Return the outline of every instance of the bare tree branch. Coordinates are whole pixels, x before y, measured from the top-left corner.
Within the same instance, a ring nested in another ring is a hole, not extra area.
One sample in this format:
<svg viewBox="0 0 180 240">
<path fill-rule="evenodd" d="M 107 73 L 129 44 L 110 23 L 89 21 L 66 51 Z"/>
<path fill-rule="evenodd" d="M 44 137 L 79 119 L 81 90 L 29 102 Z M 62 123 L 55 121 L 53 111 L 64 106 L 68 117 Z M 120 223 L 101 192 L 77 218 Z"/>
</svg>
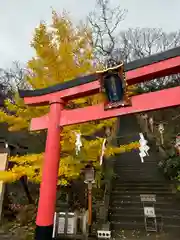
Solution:
<svg viewBox="0 0 180 240">
<path fill-rule="evenodd" d="M 119 6 L 117 6 L 113 8 L 110 6 L 110 1 L 108 0 L 97 0 L 95 10 L 89 14 L 88 19 L 89 23 L 92 28 L 93 36 L 94 42 L 93 40 L 93 45 L 95 49 L 95 55 L 98 57 L 113 57 L 113 53 L 115 49 L 117 46 L 118 36 L 117 32 L 119 31 L 119 27 L 120 23 L 124 20 L 127 10 L 123 9 Z"/>
<path fill-rule="evenodd" d="M 117 55 L 123 51 L 123 56 L 122 60 L 126 62 L 132 61 L 138 59 L 146 57 L 156 53 L 161 52 L 180 45 L 180 31 L 168 33 L 165 33 L 162 29 L 150 28 L 137 28 L 133 29 L 129 29 L 120 33 L 120 41 L 121 45 L 119 50 L 117 50 Z M 180 75 L 172 75 L 174 76 L 164 77 L 157 80 L 156 79 L 145 83 L 139 84 L 140 87 L 146 91 L 152 91 L 170 87 L 180 85 Z M 121 56 L 122 58 L 122 53 Z"/>
<path fill-rule="evenodd" d="M 122 47 L 122 48 L 131 49 L 130 55 L 128 51 L 127 56 L 128 61 L 131 61 L 137 59 L 146 57 L 158 52 L 164 51 L 177 46 L 180 44 L 180 31 L 176 32 L 169 33 L 165 33 L 162 29 L 150 28 L 137 28 L 133 29 L 129 29 L 120 33 L 120 40 Z"/>
<path fill-rule="evenodd" d="M 11 69 L 0 69 L 0 105 L 3 109 L 4 107 L 4 102 L 5 100 L 9 100 L 15 104 L 14 101 L 14 94 L 17 92 L 18 88 L 28 89 L 32 88 L 31 87 L 27 82 L 25 79 L 27 75 L 29 75 L 28 71 L 24 68 L 22 68 L 18 62 L 14 62 Z"/>
</svg>

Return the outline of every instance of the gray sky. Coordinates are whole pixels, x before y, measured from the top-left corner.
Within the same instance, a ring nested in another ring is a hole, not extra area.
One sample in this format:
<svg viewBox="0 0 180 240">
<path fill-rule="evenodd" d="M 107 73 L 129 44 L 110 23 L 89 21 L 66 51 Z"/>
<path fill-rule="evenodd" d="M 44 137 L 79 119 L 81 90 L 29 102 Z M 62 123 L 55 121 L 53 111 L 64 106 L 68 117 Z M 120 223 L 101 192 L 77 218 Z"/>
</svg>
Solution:
<svg viewBox="0 0 180 240">
<path fill-rule="evenodd" d="M 87 13 L 94 9 L 95 0 L 86 1 L 88 0 L 7 0 L 1 1 L 0 10 L 0 68 L 10 66 L 13 60 L 18 60 L 22 63 L 25 63 L 32 56 L 33 52 L 29 45 L 34 28 L 39 24 L 40 20 L 51 21 L 51 6 L 57 11 L 60 12 L 64 9 L 70 12 L 73 19 L 77 21 L 86 17 Z M 121 4 L 122 8 L 126 8 L 128 12 L 127 16 L 121 26 L 125 29 L 131 27 L 157 27 L 162 28 L 166 31 L 173 31 L 179 29 L 180 16 L 179 12 L 180 8 L 180 0 L 120 0 L 112 0 L 113 4 Z"/>
</svg>

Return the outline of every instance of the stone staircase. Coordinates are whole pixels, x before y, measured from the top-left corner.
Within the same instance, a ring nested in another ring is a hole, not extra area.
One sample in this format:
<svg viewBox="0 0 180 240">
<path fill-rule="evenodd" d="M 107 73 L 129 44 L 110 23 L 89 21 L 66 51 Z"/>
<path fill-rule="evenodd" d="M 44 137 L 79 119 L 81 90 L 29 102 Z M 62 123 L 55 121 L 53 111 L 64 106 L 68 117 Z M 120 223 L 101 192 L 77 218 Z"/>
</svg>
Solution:
<svg viewBox="0 0 180 240">
<path fill-rule="evenodd" d="M 156 194 L 156 200 L 155 209 L 157 217 L 158 229 L 160 230 L 167 231 L 178 232 L 180 237 L 180 199 L 179 202 L 171 183 L 164 178 L 163 174 L 159 171 L 157 163 L 157 155 L 154 147 L 151 144 L 150 156 L 145 158 L 144 163 L 141 163 L 138 150 L 122 154 L 116 157 L 114 164 L 115 177 L 112 183 L 112 188 L 110 201 L 109 220 L 111 223 L 111 229 L 117 232 L 127 230 L 138 230 L 145 231 L 143 206 L 140 199 L 140 194 Z M 139 132 L 141 131 L 135 116 L 127 116 L 121 117 L 120 121 L 119 140 L 119 144 L 126 144 L 129 142 L 134 141 L 139 139 Z"/>
</svg>

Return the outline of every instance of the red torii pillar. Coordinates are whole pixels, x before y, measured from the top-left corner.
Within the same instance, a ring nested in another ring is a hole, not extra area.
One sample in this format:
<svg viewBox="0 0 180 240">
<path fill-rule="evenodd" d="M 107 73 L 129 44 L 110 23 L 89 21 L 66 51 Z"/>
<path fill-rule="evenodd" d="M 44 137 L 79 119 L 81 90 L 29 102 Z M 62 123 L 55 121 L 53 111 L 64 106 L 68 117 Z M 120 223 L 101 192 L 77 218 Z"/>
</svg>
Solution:
<svg viewBox="0 0 180 240">
<path fill-rule="evenodd" d="M 61 127 L 90 121 L 98 119 L 105 119 L 123 115 L 147 111 L 174 106 L 180 105 L 180 86 L 168 89 L 135 96 L 131 98 L 132 104 L 131 106 L 110 110 L 104 110 L 104 104 L 100 104 L 79 109 L 67 110 L 63 108 L 64 104 L 69 100 L 98 93 L 101 86 L 97 74 L 91 75 L 72 80 L 68 82 L 47 88 L 38 90 L 20 90 L 19 93 L 27 105 L 32 105 L 36 106 L 41 105 L 50 105 L 50 110 L 47 115 L 37 118 L 32 119 L 30 129 L 31 131 L 48 129 L 46 142 L 45 157 L 43 165 L 42 180 L 40 188 L 40 193 L 37 217 L 36 222 L 37 228 L 36 226 L 35 240 L 48 240 L 52 239 L 54 211 L 55 212 L 57 182 L 60 156 L 60 137 Z M 129 86 L 130 85 L 173 74 L 180 72 L 180 48 L 177 48 L 140 60 L 135 61 L 125 65 L 126 77 Z"/>
</svg>

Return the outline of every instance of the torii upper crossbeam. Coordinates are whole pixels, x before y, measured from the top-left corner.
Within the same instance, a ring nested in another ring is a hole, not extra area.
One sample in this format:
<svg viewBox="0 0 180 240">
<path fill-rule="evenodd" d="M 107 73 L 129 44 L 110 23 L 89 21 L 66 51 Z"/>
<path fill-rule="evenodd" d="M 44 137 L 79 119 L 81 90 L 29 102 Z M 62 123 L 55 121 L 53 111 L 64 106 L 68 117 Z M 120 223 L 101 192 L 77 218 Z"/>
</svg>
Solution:
<svg viewBox="0 0 180 240">
<path fill-rule="evenodd" d="M 100 89 L 100 82 L 97 74 L 92 74 L 60 84 L 48 88 L 35 90 L 19 91 L 20 96 L 24 98 L 24 102 L 29 105 L 50 105 L 50 110 L 48 115 L 33 119 L 32 118 L 30 130 L 37 130 L 48 129 L 46 144 L 45 155 L 43 166 L 42 180 L 40 190 L 40 195 L 36 222 L 37 226 L 36 231 L 36 239 L 39 240 L 52 239 L 53 219 L 55 210 L 56 196 L 56 189 L 60 155 L 60 128 L 64 126 L 74 124 L 86 122 L 91 120 L 111 118 L 112 117 L 163 108 L 180 105 L 180 86 L 172 88 L 151 93 L 148 93 L 132 97 L 132 106 L 125 107 L 111 110 L 104 110 L 104 105 L 102 104 L 92 106 L 78 109 L 69 110 L 63 109 L 64 103 L 70 100 L 98 93 Z M 166 76 L 180 72 L 180 47 L 171 50 L 129 63 L 125 67 L 127 81 L 129 85 L 146 81 L 160 77 Z"/>
</svg>

